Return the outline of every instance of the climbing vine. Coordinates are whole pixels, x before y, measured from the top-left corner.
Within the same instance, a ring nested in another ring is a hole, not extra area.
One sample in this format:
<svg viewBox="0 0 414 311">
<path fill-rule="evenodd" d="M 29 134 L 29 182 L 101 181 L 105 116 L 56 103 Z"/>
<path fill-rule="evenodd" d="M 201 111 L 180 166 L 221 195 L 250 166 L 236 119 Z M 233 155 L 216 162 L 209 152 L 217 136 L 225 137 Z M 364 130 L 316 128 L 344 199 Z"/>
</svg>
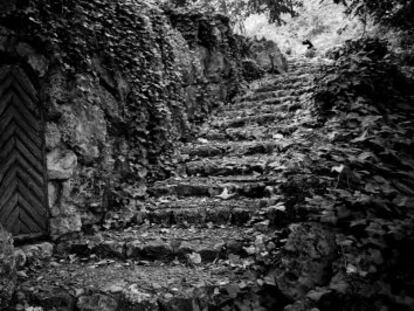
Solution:
<svg viewBox="0 0 414 311">
<path fill-rule="evenodd" d="M 94 88 L 93 84 L 99 84 L 111 93 L 119 105 L 119 120 L 108 119 L 109 134 L 116 138 L 114 144 L 117 151 L 115 165 L 116 172 L 101 172 L 102 177 L 94 176 L 93 180 L 110 180 L 116 193 L 113 197 L 122 202 L 131 198 L 136 199 L 145 196 L 146 182 L 159 178 L 168 177 L 174 166 L 172 158 L 176 141 L 191 133 L 191 122 L 200 122 L 208 114 L 215 99 L 200 95 L 195 103 L 191 103 L 192 107 L 187 107 L 184 96 L 186 92 L 176 56 L 175 36 L 173 27 L 183 34 L 184 40 L 195 45 L 223 50 L 223 54 L 232 59 L 231 72 L 217 78 L 238 81 L 237 65 L 234 60 L 239 56 L 231 50 L 237 49 L 237 43 L 231 37 L 230 29 L 219 39 L 209 33 L 211 27 L 215 27 L 216 23 L 229 23 L 226 19 L 209 22 L 209 17 L 199 23 L 200 13 L 180 14 L 154 6 L 143 0 L 70 0 L 66 1 L 54 0 L 27 0 L 16 2 L 0 14 L 1 23 L 43 53 L 50 60 L 54 67 L 60 68 L 71 79 L 70 84 L 82 88 L 76 82 L 80 80 L 95 80 L 87 87 Z M 105 182 L 100 182 L 90 188 L 102 188 Z M 176 26 L 173 22 L 173 18 L 178 19 Z M 197 89 L 200 93 L 209 91 Z M 90 179 L 86 173 L 84 180 Z M 91 104 L 96 104 L 92 97 Z M 180 23 L 185 24 L 180 29 Z M 194 55 L 187 55 L 190 59 Z"/>
<path fill-rule="evenodd" d="M 185 117 L 183 107 L 177 107 L 176 102 L 180 100 L 181 92 L 180 76 L 175 69 L 171 44 L 165 36 L 166 18 L 161 12 L 151 8 L 142 1 L 121 0 L 117 1 L 91 0 L 78 0 L 60 1 L 54 0 L 40 1 L 18 1 L 14 11 L 2 14 L 1 18 L 3 23 L 15 31 L 28 36 L 27 40 L 42 49 L 46 49 L 45 53 L 68 74 L 73 77 L 81 75 L 91 75 L 106 86 L 123 106 L 122 121 L 117 131 L 122 133 L 130 147 L 126 155 L 130 173 L 123 180 L 130 185 L 146 178 L 148 169 L 151 165 L 163 166 L 159 155 L 168 152 L 173 142 L 180 134 L 173 123 L 175 119 Z M 102 75 L 102 71 L 106 72 L 109 78 Z M 118 78 L 119 72 L 123 75 L 122 79 Z"/>
<path fill-rule="evenodd" d="M 395 60 L 389 52 L 385 43 L 377 39 L 362 39 L 355 41 L 348 41 L 343 47 L 334 50 L 330 52 L 330 57 L 336 59 L 334 66 L 327 68 L 323 76 L 318 79 L 315 97 L 317 105 L 318 114 L 324 116 L 332 114 L 335 110 L 348 111 L 358 110 L 363 106 L 371 112 L 382 111 L 388 108 L 394 97 L 403 95 L 410 89 L 408 80 L 403 76 L 399 70 Z"/>
</svg>

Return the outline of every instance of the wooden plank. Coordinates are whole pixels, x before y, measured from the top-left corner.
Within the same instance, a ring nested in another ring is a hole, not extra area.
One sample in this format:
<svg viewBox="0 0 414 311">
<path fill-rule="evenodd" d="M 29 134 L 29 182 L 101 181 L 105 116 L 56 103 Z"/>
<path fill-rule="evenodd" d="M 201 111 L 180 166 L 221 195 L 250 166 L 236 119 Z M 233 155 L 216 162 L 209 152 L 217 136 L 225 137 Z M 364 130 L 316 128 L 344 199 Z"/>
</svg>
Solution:
<svg viewBox="0 0 414 311">
<path fill-rule="evenodd" d="M 14 235 L 14 234 L 18 234 L 21 230 L 21 223 L 19 219 L 19 209 L 17 208 L 15 208 L 10 216 L 5 220 L 5 224 L 6 230 L 10 232 Z"/>
<path fill-rule="evenodd" d="M 16 122 L 17 127 L 16 130 L 16 136 L 20 138 L 22 141 L 23 142 L 27 142 L 33 145 L 34 149 L 35 147 L 41 154 L 41 150 L 42 142 L 41 138 L 36 135 L 40 135 L 37 133 L 32 131 L 32 132 L 25 131 L 24 128 L 21 127 L 19 123 Z"/>
<path fill-rule="evenodd" d="M 39 108 L 36 103 L 37 102 L 34 102 L 27 96 L 23 93 L 19 93 L 21 92 L 20 86 L 19 86 L 16 84 L 12 84 L 12 87 L 17 90 L 14 91 L 14 96 L 18 97 L 25 105 L 28 110 L 35 115 L 36 119 L 40 117 L 40 113 Z"/>
<path fill-rule="evenodd" d="M 8 188 L 9 188 L 13 181 L 15 181 L 16 177 L 17 170 L 16 166 L 12 165 L 14 166 L 10 166 L 5 175 L 3 179 L 0 183 L 0 196 L 5 193 Z"/>
<path fill-rule="evenodd" d="M 5 110 L 12 101 L 13 93 L 9 91 L 4 96 L 0 97 L 0 117 L 2 116 Z"/>
<path fill-rule="evenodd" d="M 0 167 L 0 184 L 1 184 L 7 172 L 16 160 L 16 156 L 14 153 L 13 155 L 9 157 L 6 163 L 2 163 Z"/>
<path fill-rule="evenodd" d="M 28 190 L 42 202 L 44 198 L 43 193 L 42 187 L 43 183 L 43 179 L 40 183 L 38 183 L 34 180 L 23 170 L 19 167 L 18 167 L 16 171 L 17 176 L 20 180 L 28 189 Z"/>
<path fill-rule="evenodd" d="M 42 174 L 38 172 L 27 162 L 25 158 L 23 158 L 19 153 L 16 157 L 16 159 L 17 165 L 21 167 L 21 169 L 25 170 L 26 173 L 30 175 L 30 178 L 34 179 L 39 185 L 45 183 L 45 179 Z"/>
<path fill-rule="evenodd" d="M 1 66 L 0 67 L 0 83 L 2 83 L 2 81 L 6 78 L 8 78 L 11 74 L 11 65 L 3 65 Z"/>
<path fill-rule="evenodd" d="M 47 222 L 47 218 L 46 217 L 44 217 L 48 215 L 48 211 L 45 209 L 41 210 L 35 209 L 33 209 L 31 204 L 30 203 L 24 196 L 18 195 L 18 201 L 21 202 L 24 209 L 30 209 L 30 211 L 28 211 L 29 214 L 34 213 L 34 216 L 32 217 L 38 218 L 39 222 L 42 224 Z"/>
<path fill-rule="evenodd" d="M 17 193 L 14 192 L 10 198 L 5 203 L 0 210 L 0 215 L 1 219 L 7 220 L 9 216 L 16 207 L 18 200 Z"/>
<path fill-rule="evenodd" d="M 40 127 L 38 118 L 34 115 L 34 113 L 27 108 L 18 97 L 18 96 L 14 95 L 13 97 L 13 101 L 14 107 L 18 113 L 17 116 L 19 116 L 21 120 L 25 119 L 30 126 L 37 132 L 39 131 Z"/>
<path fill-rule="evenodd" d="M 23 196 L 29 203 L 32 207 L 39 210 L 39 211 L 43 211 L 44 209 L 44 207 L 43 202 L 33 195 L 33 194 L 21 181 L 21 180 L 17 182 L 17 187 L 19 195 Z"/>
<path fill-rule="evenodd" d="M 14 90 L 14 95 L 18 97 L 25 105 L 29 111 L 30 111 L 38 118 L 40 115 L 39 106 L 38 108 L 37 100 L 34 100 L 25 94 L 20 85 L 13 83 L 12 86 Z"/>
<path fill-rule="evenodd" d="M 25 235 L 29 234 L 34 231 L 41 231 L 38 225 L 32 222 L 28 216 L 24 214 L 22 216 L 21 208 L 20 210 L 19 217 L 20 229 L 19 234 L 23 234 Z"/>
<path fill-rule="evenodd" d="M 4 220 L 3 225 L 5 225 L 11 213 L 15 210 L 17 205 L 18 195 L 15 190 L 16 186 L 14 182 L 14 185 L 9 188 L 10 189 L 4 196 L 0 197 L 0 219 Z"/>
<path fill-rule="evenodd" d="M 14 81 L 13 77 L 9 76 L 6 80 L 1 82 L 0 87 L 0 97 L 1 97 L 8 92 L 10 88 Z"/>
<path fill-rule="evenodd" d="M 4 114 L 0 117 L 0 133 L 1 133 L 5 132 L 7 128 L 13 120 L 14 118 L 13 111 L 13 107 L 9 106 L 6 110 Z"/>
<path fill-rule="evenodd" d="M 29 140 L 27 140 L 23 143 L 19 136 L 16 135 L 16 146 L 18 150 L 23 153 L 24 157 L 29 160 L 29 164 L 30 163 L 34 166 L 38 167 L 40 172 L 43 169 L 41 163 L 38 162 L 41 161 L 42 155 L 41 151 L 36 145 L 29 143 Z"/>
<path fill-rule="evenodd" d="M 42 163 L 40 163 L 36 162 L 36 159 L 32 156 L 31 156 L 30 152 L 25 153 L 19 152 L 18 154 L 28 165 L 28 166 L 33 168 L 39 175 L 43 175 L 42 172 L 43 172 L 43 168 L 46 168 L 46 166 L 43 166 Z M 19 151 L 21 151 L 20 148 L 23 148 L 23 150 L 28 150 L 24 148 L 24 146 L 20 144 L 19 145 L 17 139 L 16 142 L 16 146 Z"/>
<path fill-rule="evenodd" d="M 36 102 L 38 98 L 37 97 L 37 92 L 30 80 L 27 76 L 24 71 L 19 68 L 19 67 L 16 66 L 11 70 L 15 79 L 17 83 L 17 85 L 21 86 L 22 92 L 20 92 L 29 95 L 32 99 L 32 100 Z"/>
<path fill-rule="evenodd" d="M 41 215 L 37 213 L 37 209 L 33 208 L 32 207 L 25 199 L 20 196 L 18 202 L 20 209 L 20 218 L 23 215 L 27 216 L 25 218 L 29 219 L 29 221 L 25 221 L 29 228 L 35 229 L 36 227 L 40 229 L 37 231 L 42 231 L 47 226 L 47 222 L 45 220 L 45 214 Z M 33 232 L 34 230 L 30 231 Z"/>
<path fill-rule="evenodd" d="M 11 153 L 15 148 L 14 130 L 15 128 L 16 127 L 13 126 L 9 127 L 4 135 L 0 137 L 0 163 L 2 162 L 6 162 L 9 157 L 10 157 Z"/>
</svg>

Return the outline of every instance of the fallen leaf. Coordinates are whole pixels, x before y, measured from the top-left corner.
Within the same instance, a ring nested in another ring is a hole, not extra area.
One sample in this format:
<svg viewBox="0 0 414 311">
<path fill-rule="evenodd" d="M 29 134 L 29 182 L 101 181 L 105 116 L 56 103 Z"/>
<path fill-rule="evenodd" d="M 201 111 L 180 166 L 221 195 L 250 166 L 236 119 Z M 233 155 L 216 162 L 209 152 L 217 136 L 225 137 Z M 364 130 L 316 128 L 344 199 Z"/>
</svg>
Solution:
<svg viewBox="0 0 414 311">
<path fill-rule="evenodd" d="M 237 194 L 230 194 L 228 189 L 226 188 L 224 188 L 223 192 L 219 195 L 215 196 L 223 200 L 228 200 L 234 197 Z"/>
<path fill-rule="evenodd" d="M 26 272 L 22 271 L 17 271 L 16 275 L 19 277 L 24 278 L 28 278 L 28 274 L 27 276 Z"/>
<path fill-rule="evenodd" d="M 195 252 L 191 254 L 188 254 L 187 256 L 189 261 L 193 264 L 198 265 L 202 263 L 202 259 L 199 253 L 195 253 Z"/>
</svg>

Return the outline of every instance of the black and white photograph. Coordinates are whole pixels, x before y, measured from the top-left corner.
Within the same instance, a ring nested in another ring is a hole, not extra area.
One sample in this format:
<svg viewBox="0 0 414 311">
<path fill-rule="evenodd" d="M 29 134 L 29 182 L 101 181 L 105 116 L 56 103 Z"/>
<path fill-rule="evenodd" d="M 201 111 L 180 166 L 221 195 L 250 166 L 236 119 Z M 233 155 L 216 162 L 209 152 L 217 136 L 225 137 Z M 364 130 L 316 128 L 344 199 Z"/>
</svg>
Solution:
<svg viewBox="0 0 414 311">
<path fill-rule="evenodd" d="M 0 311 L 414 311 L 414 0 L 0 0 Z"/>
</svg>

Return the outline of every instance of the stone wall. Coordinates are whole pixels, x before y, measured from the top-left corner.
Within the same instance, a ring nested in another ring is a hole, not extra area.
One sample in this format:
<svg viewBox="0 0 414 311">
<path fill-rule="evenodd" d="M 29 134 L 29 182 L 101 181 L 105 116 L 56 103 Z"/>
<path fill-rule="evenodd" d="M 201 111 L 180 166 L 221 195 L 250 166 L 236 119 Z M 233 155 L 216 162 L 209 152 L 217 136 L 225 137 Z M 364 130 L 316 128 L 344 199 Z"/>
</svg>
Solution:
<svg viewBox="0 0 414 311">
<path fill-rule="evenodd" d="M 139 5 L 120 0 L 117 8 L 114 4 L 99 8 L 97 0 L 89 4 L 79 1 L 78 6 L 68 6 L 67 21 L 54 12 L 54 8 L 38 6 L 28 10 L 9 5 L 0 15 L 0 45 L 1 63 L 18 63 L 27 70 L 39 92 L 46 116 L 46 143 L 50 216 L 50 234 L 54 239 L 67 238 L 84 230 L 92 230 L 98 227 L 110 227 L 119 221 L 116 214 L 122 209 L 123 222 L 128 222 L 139 213 L 141 200 L 145 199 L 147 180 L 166 177 L 173 166 L 174 143 L 191 135 L 192 125 L 203 120 L 213 108 L 230 99 L 236 92 L 242 79 L 240 61 L 243 55 L 240 40 L 232 34 L 228 19 L 221 15 L 204 15 L 196 12 L 164 10 L 142 1 Z M 110 18 L 113 25 L 92 24 L 97 28 L 89 34 L 81 27 Z M 91 50 L 92 41 L 95 37 L 98 48 Z M 118 36 L 117 29 L 123 30 Z"/>
<path fill-rule="evenodd" d="M 14 251 L 12 239 L 9 233 L 6 232 L 0 224 L 0 310 L 4 310 L 12 298 L 17 280 L 16 275 L 16 265 L 14 255 Z"/>
<path fill-rule="evenodd" d="M 186 10 L 168 10 L 167 14 L 174 30 L 176 58 L 178 62 L 178 68 L 182 75 L 186 107 L 190 114 L 189 121 L 200 121 L 214 108 L 221 102 L 231 99 L 238 90 L 242 72 L 240 64 L 243 52 L 241 48 L 242 41 L 232 33 L 228 17 L 220 14 L 206 15 L 196 11 Z"/>
</svg>

